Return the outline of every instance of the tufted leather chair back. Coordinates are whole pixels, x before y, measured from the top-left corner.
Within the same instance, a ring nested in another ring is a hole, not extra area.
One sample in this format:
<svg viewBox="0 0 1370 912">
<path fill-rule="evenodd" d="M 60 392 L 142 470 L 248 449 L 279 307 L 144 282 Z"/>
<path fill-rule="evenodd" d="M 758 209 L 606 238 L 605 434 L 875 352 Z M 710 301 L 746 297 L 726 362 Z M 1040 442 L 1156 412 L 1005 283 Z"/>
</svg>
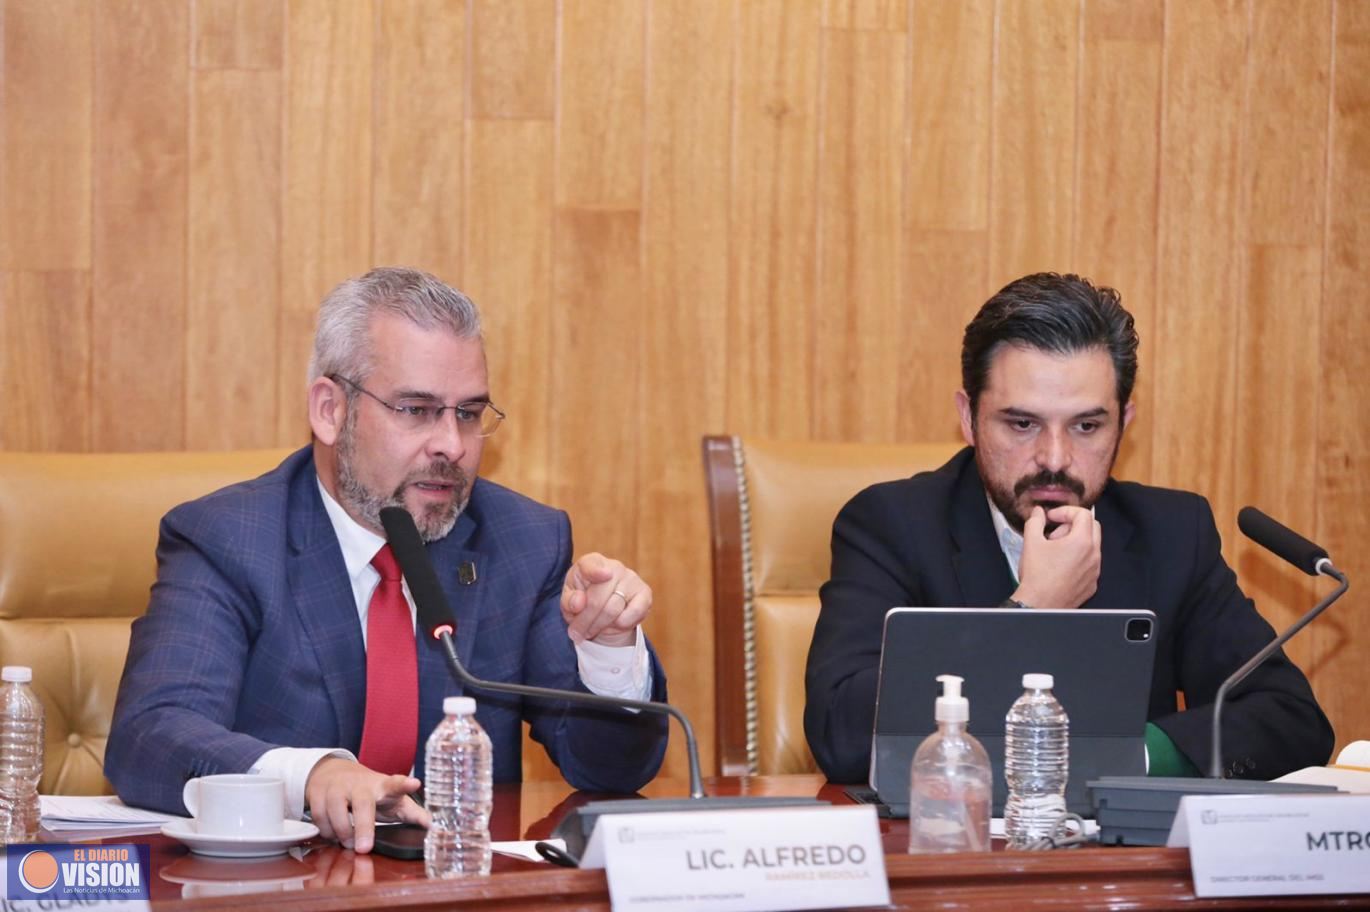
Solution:
<svg viewBox="0 0 1370 912">
<path fill-rule="evenodd" d="M 156 571 L 155 552 L 160 519 L 170 508 L 224 486 L 262 474 L 286 457 L 287 449 L 208 453 L 67 454 L 0 452 L 0 662 L 33 666 L 35 691 L 44 704 L 46 716 L 45 766 L 40 791 L 50 794 L 100 794 L 112 791 L 102 772 L 104 751 L 133 618 L 144 613 Z"/>
<path fill-rule="evenodd" d="M 818 589 L 829 577 L 832 522 L 843 505 L 865 486 L 939 467 L 962 447 L 961 443 L 888 445 L 779 441 L 723 436 L 704 437 L 703 450 L 710 508 L 714 590 L 716 717 L 719 770 L 722 775 L 771 774 L 817 772 L 803 732 L 805 662 L 819 609 Z"/>
</svg>

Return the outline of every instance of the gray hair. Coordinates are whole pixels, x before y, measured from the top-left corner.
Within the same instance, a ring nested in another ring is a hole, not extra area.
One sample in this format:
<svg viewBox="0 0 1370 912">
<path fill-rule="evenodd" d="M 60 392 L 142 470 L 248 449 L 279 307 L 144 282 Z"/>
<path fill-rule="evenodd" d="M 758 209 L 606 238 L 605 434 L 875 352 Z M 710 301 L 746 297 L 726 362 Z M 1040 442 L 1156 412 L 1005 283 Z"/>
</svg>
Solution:
<svg viewBox="0 0 1370 912">
<path fill-rule="evenodd" d="M 360 383 L 365 381 L 373 367 L 370 332 L 371 318 L 380 312 L 398 315 L 425 329 L 445 328 L 462 339 L 481 339 L 480 316 L 475 306 L 467 296 L 427 272 L 407 267 L 378 267 L 357 278 L 348 279 L 329 292 L 320 305 L 313 349 L 308 368 L 308 380 L 311 384 L 321 376 L 338 375 Z"/>
</svg>

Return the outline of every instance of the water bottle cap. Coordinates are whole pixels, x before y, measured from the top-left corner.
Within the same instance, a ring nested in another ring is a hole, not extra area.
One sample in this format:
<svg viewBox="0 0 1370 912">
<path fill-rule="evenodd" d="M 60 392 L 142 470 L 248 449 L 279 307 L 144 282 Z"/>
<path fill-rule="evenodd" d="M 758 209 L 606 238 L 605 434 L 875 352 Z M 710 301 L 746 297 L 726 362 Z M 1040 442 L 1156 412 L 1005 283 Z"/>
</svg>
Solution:
<svg viewBox="0 0 1370 912">
<path fill-rule="evenodd" d="M 935 700 L 935 720 L 939 722 L 967 722 L 969 715 L 969 700 L 960 694 L 963 677 L 943 674 L 938 676 L 936 680 L 943 684 L 943 694 Z"/>
<path fill-rule="evenodd" d="M 476 701 L 472 697 L 453 696 L 444 698 L 443 705 L 443 711 L 445 715 L 473 715 L 476 711 Z"/>
<path fill-rule="evenodd" d="M 0 679 L 6 682 L 17 682 L 26 683 L 32 681 L 32 671 L 30 667 L 14 665 L 15 666 L 4 666 L 0 673 Z"/>
<path fill-rule="evenodd" d="M 1054 680 L 1053 675 L 1042 673 L 1029 673 L 1023 675 L 1022 681 L 1022 685 L 1025 689 L 1044 690 L 1048 690 L 1054 688 Z"/>
</svg>

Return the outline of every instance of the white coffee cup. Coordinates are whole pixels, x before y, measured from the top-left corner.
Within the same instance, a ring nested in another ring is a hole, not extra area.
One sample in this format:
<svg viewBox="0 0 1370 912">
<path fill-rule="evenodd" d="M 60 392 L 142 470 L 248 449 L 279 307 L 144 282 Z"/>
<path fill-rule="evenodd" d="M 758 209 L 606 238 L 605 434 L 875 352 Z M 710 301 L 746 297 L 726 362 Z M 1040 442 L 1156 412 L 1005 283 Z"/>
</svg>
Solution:
<svg viewBox="0 0 1370 912">
<path fill-rule="evenodd" d="M 188 780 L 183 790 L 183 801 L 195 821 L 196 831 L 200 834 L 231 837 L 268 836 L 282 833 L 286 811 L 284 782 L 279 778 L 246 774 L 220 774 Z"/>
</svg>

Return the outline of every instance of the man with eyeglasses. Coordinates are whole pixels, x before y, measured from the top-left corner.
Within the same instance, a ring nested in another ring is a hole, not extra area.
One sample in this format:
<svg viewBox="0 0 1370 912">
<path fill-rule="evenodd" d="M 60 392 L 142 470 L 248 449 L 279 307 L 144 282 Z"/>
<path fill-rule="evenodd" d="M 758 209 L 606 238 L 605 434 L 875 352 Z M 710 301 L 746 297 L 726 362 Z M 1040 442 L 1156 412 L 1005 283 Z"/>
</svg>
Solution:
<svg viewBox="0 0 1370 912">
<path fill-rule="evenodd" d="M 307 808 L 323 835 L 367 853 L 377 817 L 426 824 L 429 817 L 410 797 L 421 785 L 425 739 L 441 718 L 442 697 L 458 692 L 432 639 L 415 634 L 414 607 L 384 539 L 380 510 L 399 505 L 412 514 L 456 614 L 458 653 L 477 677 L 664 701 L 666 677 L 639 627 L 652 605 L 652 591 L 631 568 L 593 552 L 573 562 L 568 516 L 477 476 L 484 443 L 505 417 L 491 400 L 479 316 L 469 299 L 430 275 L 413 269 L 381 268 L 338 285 L 322 302 L 309 372 L 308 411 L 314 442 L 265 475 L 180 506 L 163 519 L 158 550 L 159 571 L 147 614 L 135 622 L 108 743 L 105 772 L 125 802 L 183 814 L 182 786 L 190 777 L 250 771 L 284 778 L 290 810 L 298 817 Z M 594 791 L 633 792 L 656 775 L 666 746 L 665 717 L 624 711 L 594 711 L 495 694 L 478 694 L 478 718 L 493 740 L 495 781 L 517 781 L 521 775 L 521 724 L 526 721 L 571 785 Z"/>
</svg>

